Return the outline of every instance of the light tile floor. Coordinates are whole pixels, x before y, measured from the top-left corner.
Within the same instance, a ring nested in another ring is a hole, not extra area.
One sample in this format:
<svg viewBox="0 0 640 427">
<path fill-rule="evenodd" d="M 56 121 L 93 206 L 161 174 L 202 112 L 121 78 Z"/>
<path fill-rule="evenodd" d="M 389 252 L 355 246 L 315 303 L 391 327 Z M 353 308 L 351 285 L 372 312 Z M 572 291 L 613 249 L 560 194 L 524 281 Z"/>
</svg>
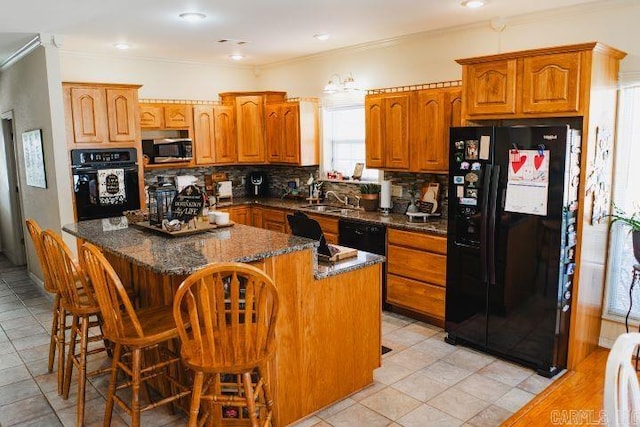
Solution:
<svg viewBox="0 0 640 427">
<path fill-rule="evenodd" d="M 382 320 L 383 344 L 393 350 L 383 356 L 383 366 L 375 371 L 374 384 L 298 423 L 294 427 L 370 427 L 403 426 L 407 427 L 442 426 L 497 426 L 550 384 L 551 380 L 539 376 L 532 371 L 465 348 L 448 345 L 443 341 L 444 333 L 441 329 L 395 314 L 384 312 Z M 76 394 L 73 387 L 68 401 L 57 395 L 56 373 L 47 374 L 47 363 L 52 300 L 40 287 L 29 278 L 24 267 L 14 267 L 0 253 L 0 426 L 74 426 Z M 85 425 L 102 425 L 108 376 L 90 378 L 87 387 Z M 167 409 L 159 408 L 143 414 L 142 426 L 186 425 L 186 418 L 182 415 L 170 415 Z M 126 414 L 115 411 L 112 425 L 127 426 L 130 420 Z M 108 363 L 106 357 L 89 362 L 93 366 Z"/>
</svg>

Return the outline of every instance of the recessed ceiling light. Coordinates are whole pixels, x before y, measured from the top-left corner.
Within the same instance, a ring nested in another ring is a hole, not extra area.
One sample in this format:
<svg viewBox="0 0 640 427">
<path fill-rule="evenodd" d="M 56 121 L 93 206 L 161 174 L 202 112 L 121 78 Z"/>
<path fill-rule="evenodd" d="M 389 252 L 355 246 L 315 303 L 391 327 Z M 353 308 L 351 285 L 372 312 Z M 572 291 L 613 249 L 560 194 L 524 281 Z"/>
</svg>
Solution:
<svg viewBox="0 0 640 427">
<path fill-rule="evenodd" d="M 206 15 L 203 13 L 193 12 L 189 12 L 187 13 L 183 13 L 179 14 L 179 17 L 189 22 L 196 22 L 202 20 L 206 18 Z"/>
<path fill-rule="evenodd" d="M 478 8 L 483 6 L 487 3 L 486 2 L 485 0 L 466 0 L 461 3 L 463 7 L 472 8 Z"/>
<path fill-rule="evenodd" d="M 118 49 L 122 50 L 126 50 L 130 48 L 131 46 L 130 44 L 122 42 L 118 43 L 115 43 L 114 46 L 115 47 Z"/>
<path fill-rule="evenodd" d="M 244 57 L 244 55 L 240 54 L 233 54 L 229 55 L 229 58 L 236 61 L 242 60 Z"/>
<path fill-rule="evenodd" d="M 326 33 L 321 33 L 319 34 L 315 34 L 313 37 L 317 39 L 317 40 L 324 41 L 329 39 L 330 38 L 330 34 Z"/>
</svg>

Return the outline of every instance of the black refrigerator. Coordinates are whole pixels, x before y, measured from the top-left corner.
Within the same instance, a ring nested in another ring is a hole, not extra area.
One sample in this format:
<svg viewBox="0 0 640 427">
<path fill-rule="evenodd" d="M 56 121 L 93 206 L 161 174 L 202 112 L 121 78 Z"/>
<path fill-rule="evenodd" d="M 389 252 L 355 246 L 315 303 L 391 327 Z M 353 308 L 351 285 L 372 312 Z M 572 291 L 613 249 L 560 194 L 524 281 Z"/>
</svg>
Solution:
<svg viewBox="0 0 640 427">
<path fill-rule="evenodd" d="M 566 367 L 573 271 L 575 267 L 576 223 L 579 172 L 580 132 L 567 126 L 517 127 L 453 127 L 450 132 L 450 170 L 448 190 L 448 244 L 445 323 L 446 341 L 452 344 L 463 344 L 536 369 L 539 374 L 550 377 Z"/>
</svg>

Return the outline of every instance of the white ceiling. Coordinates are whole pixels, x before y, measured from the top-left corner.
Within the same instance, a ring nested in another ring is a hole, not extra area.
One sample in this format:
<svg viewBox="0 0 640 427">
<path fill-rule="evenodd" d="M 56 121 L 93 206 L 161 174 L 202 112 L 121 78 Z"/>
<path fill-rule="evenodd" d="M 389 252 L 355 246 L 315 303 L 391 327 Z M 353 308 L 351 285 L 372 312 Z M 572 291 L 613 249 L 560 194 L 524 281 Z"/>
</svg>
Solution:
<svg viewBox="0 0 640 427">
<path fill-rule="evenodd" d="M 485 8 L 469 9 L 461 6 L 461 0 L 234 0 L 216 2 L 209 0 L 28 0 L 6 2 L 0 17 L 0 65 L 12 53 L 21 47 L 38 33 L 53 34 L 66 51 L 206 62 L 229 61 L 228 54 L 239 52 L 247 57 L 240 63 L 254 65 L 268 64 L 348 46 L 421 32 L 490 21 L 495 18 L 504 18 L 587 3 L 603 3 L 591 0 L 489 0 Z M 196 23 L 189 23 L 178 18 L 178 14 L 192 11 L 206 13 L 206 19 Z M 133 47 L 126 51 L 117 51 L 113 45 L 118 42 L 129 42 Z M 331 39 L 319 42 L 311 36 L 318 33 L 331 33 Z M 233 42 L 217 43 L 222 38 L 249 42 L 241 46 Z"/>
</svg>

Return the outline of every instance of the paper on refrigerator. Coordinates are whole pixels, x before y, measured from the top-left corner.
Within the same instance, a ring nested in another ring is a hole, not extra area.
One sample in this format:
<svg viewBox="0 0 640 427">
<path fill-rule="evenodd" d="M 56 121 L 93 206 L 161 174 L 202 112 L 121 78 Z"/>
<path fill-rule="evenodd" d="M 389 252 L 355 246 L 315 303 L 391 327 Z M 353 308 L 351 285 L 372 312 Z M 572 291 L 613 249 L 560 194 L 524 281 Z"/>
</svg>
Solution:
<svg viewBox="0 0 640 427">
<path fill-rule="evenodd" d="M 543 216 L 547 216 L 547 211 L 549 184 L 549 150 L 510 150 L 508 169 L 508 178 L 505 202 L 505 211 Z"/>
</svg>

